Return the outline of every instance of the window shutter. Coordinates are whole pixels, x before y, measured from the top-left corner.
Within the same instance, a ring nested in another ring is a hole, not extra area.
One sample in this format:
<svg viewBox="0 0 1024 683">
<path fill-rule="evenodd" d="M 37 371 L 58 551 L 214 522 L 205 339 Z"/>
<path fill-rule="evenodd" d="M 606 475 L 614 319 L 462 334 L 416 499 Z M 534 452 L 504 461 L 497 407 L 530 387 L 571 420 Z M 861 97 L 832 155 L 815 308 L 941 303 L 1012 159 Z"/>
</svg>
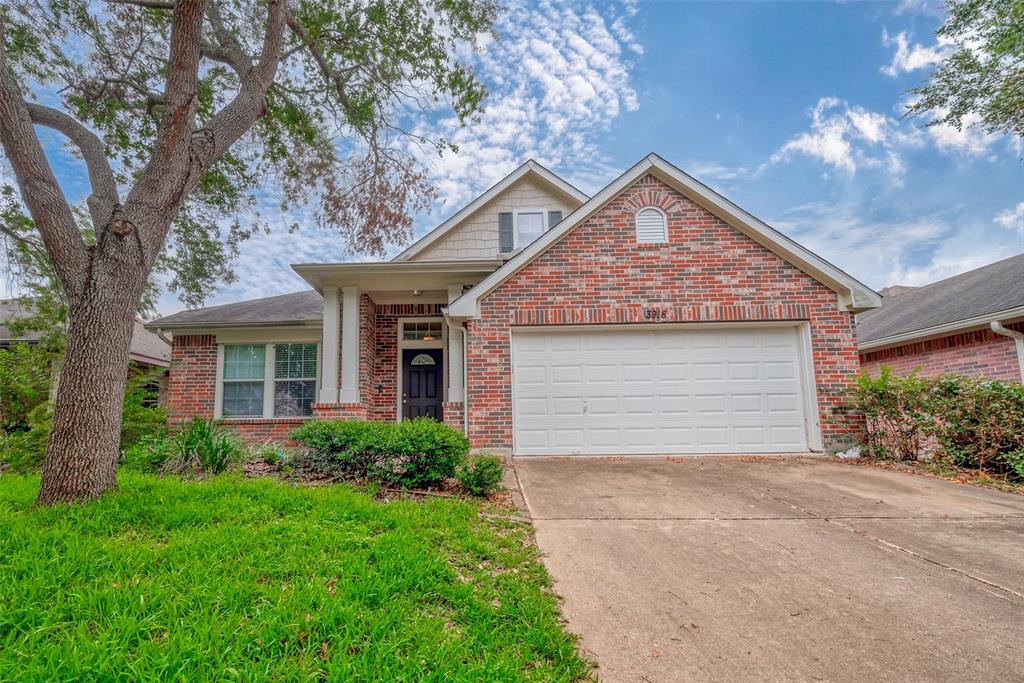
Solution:
<svg viewBox="0 0 1024 683">
<path fill-rule="evenodd" d="M 549 230 L 559 223 L 562 219 L 562 211 L 548 211 L 548 228 Z"/>
<path fill-rule="evenodd" d="M 504 253 L 513 251 L 514 240 L 513 242 L 513 214 L 510 212 L 502 212 L 498 214 L 499 240 L 499 251 Z"/>
<path fill-rule="evenodd" d="M 665 216 L 658 210 L 651 208 L 646 208 L 639 211 L 636 215 L 636 237 L 638 243 L 662 243 L 667 241 L 667 225 Z"/>
</svg>

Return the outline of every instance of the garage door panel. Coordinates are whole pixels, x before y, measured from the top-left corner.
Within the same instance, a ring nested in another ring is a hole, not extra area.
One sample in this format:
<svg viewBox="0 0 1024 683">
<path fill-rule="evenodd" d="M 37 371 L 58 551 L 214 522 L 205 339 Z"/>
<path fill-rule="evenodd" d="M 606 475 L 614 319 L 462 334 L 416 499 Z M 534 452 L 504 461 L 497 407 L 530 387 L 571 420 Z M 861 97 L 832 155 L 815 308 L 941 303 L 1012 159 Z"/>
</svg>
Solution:
<svg viewBox="0 0 1024 683">
<path fill-rule="evenodd" d="M 781 452 L 807 449 L 797 334 L 795 328 L 745 328 L 731 330 L 666 328 L 633 330 L 514 332 L 513 337 L 513 374 L 515 447 L 517 454 L 626 454 L 752 452 Z"/>
</svg>

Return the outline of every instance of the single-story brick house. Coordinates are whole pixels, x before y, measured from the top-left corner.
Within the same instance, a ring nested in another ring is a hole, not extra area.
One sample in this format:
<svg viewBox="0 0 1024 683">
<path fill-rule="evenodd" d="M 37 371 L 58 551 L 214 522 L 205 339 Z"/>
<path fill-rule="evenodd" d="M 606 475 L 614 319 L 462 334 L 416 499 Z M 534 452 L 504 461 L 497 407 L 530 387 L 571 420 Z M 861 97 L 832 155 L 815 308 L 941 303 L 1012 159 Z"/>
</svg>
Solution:
<svg viewBox="0 0 1024 683">
<path fill-rule="evenodd" d="M 804 452 L 845 439 L 855 419 L 842 410 L 850 380 L 860 371 L 853 314 L 880 306 L 880 295 L 652 153 L 591 198 L 534 161 L 527 162 L 388 263 L 311 263 L 292 266 L 313 290 L 177 313 L 149 324 L 173 335 L 170 407 L 174 421 L 194 415 L 220 418 L 248 437 L 282 439 L 302 420 L 322 418 L 397 420 L 426 414 L 464 430 L 474 447 L 509 454 L 650 454 Z"/>
<path fill-rule="evenodd" d="M 960 374 L 1024 382 L 1024 253 L 926 286 L 917 288 L 900 286 L 883 289 L 883 306 L 858 314 L 857 321 L 861 363 L 865 370 L 876 375 L 884 364 L 900 375 L 916 371 L 919 375 Z"/>
</svg>

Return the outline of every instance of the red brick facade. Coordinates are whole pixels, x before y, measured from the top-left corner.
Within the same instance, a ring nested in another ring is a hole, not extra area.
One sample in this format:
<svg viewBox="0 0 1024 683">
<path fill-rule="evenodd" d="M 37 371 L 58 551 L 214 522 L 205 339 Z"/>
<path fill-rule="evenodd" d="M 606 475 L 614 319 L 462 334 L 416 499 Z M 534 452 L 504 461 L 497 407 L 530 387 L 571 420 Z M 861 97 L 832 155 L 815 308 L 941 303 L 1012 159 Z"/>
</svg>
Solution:
<svg viewBox="0 0 1024 683">
<path fill-rule="evenodd" d="M 852 314 L 840 310 L 836 293 L 650 175 L 630 187 L 481 301 L 481 316 L 468 322 L 466 340 L 467 403 L 444 403 L 445 421 L 461 429 L 466 419 L 473 448 L 509 450 L 512 444 L 510 344 L 512 326 L 650 323 L 652 309 L 663 323 L 779 321 L 806 321 L 809 325 L 822 436 L 826 445 L 848 438 L 856 418 L 845 410 L 850 382 L 860 369 Z M 440 316 L 440 304 L 377 304 L 365 293 L 360 300 L 359 404 L 317 404 L 314 411 L 318 418 L 362 418 L 393 421 L 396 417 L 398 362 L 398 319 L 403 317 Z M 213 416 L 217 349 L 214 336 L 187 336 L 174 339 L 169 407 L 174 421 L 190 415 Z M 634 218 L 637 209 L 650 205 L 659 206 L 668 216 L 669 242 L 662 244 L 636 244 Z M 283 440 L 300 420 L 229 420 L 238 431 L 250 438 Z"/>
<path fill-rule="evenodd" d="M 215 398 L 217 375 L 217 351 L 214 335 L 175 335 L 172 346 L 166 405 L 172 424 L 193 416 L 212 417 L 215 409 Z"/>
<path fill-rule="evenodd" d="M 852 313 L 841 312 L 834 292 L 650 175 L 634 184 L 481 301 L 481 317 L 468 322 L 467 377 L 470 443 L 476 448 L 510 448 L 512 440 L 510 329 L 512 325 L 593 324 L 648 322 L 644 312 L 654 308 L 663 323 L 707 321 L 808 320 L 810 327 L 822 436 L 826 444 L 849 437 L 855 419 L 844 410 L 851 381 L 859 367 Z M 634 217 L 639 207 L 657 205 L 668 216 L 669 242 L 662 244 L 636 244 Z"/>
<path fill-rule="evenodd" d="M 860 354 L 862 369 L 876 376 L 882 366 L 889 366 L 896 374 L 908 374 L 915 371 L 921 376 L 932 376 L 942 374 L 959 374 L 1015 381 L 1020 381 L 1021 373 L 1014 340 L 986 328 L 874 351 L 868 351 Z M 1007 327 L 1024 332 L 1024 323 L 1014 323 Z"/>
<path fill-rule="evenodd" d="M 317 419 L 351 419 L 396 420 L 397 414 L 398 318 L 437 317 L 441 315 L 441 304 L 375 304 L 370 296 L 364 294 L 360 301 L 360 342 L 359 369 L 360 403 L 316 403 L 312 408 Z M 217 349 L 215 335 L 179 335 L 174 338 L 167 403 L 171 423 L 175 424 L 194 416 L 209 418 L 214 417 L 217 374 Z M 303 422 L 303 418 L 274 419 L 252 418 L 229 418 L 223 422 L 249 441 L 288 441 L 290 432 Z M 457 425 L 462 428 L 461 403 L 452 408 L 457 414 Z M 340 352 L 339 348 L 339 387 L 340 383 Z"/>
</svg>

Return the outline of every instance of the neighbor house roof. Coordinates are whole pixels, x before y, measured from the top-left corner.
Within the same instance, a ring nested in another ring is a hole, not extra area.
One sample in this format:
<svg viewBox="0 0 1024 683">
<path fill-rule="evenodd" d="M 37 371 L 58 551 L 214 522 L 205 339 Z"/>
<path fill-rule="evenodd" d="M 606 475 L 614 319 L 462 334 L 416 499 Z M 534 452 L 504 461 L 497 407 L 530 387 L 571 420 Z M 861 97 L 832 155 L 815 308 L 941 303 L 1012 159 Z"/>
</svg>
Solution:
<svg viewBox="0 0 1024 683">
<path fill-rule="evenodd" d="M 132 360 L 150 365 L 168 367 L 170 360 L 170 345 L 157 334 L 146 329 L 141 320 L 136 319 L 134 326 L 129 354 Z M 4 323 L 31 315 L 30 310 L 21 299 L 0 300 L 0 346 L 17 341 L 34 342 L 42 337 L 42 332 L 27 330 L 15 337 Z"/>
<path fill-rule="evenodd" d="M 537 178 L 580 203 L 587 201 L 587 195 L 535 161 L 530 159 L 442 223 L 407 248 L 392 260 L 397 261 L 405 261 L 424 250 L 487 204 L 519 180 L 527 176 L 532 176 Z"/>
<path fill-rule="evenodd" d="M 898 291 L 897 296 L 885 296 L 880 308 L 857 315 L 857 331 L 861 349 L 876 348 L 976 327 L 987 326 L 992 320 L 1005 320 L 1024 316 L 1024 253 L 923 287 Z"/>
<path fill-rule="evenodd" d="M 249 325 L 289 325 L 321 322 L 323 302 L 320 294 L 312 290 L 307 290 L 277 296 L 248 300 L 240 302 L 183 311 L 151 321 L 145 325 L 149 330 L 199 327 L 235 327 Z"/>
<path fill-rule="evenodd" d="M 547 249 L 598 211 L 617 195 L 650 173 L 724 221 L 837 292 L 845 308 L 855 311 L 878 307 L 882 298 L 867 286 L 763 222 L 652 152 L 566 217 L 556 226 L 535 240 L 475 287 L 451 304 L 448 311 L 450 316 L 468 318 L 478 315 L 478 303 L 503 282 L 544 253 Z"/>
</svg>

